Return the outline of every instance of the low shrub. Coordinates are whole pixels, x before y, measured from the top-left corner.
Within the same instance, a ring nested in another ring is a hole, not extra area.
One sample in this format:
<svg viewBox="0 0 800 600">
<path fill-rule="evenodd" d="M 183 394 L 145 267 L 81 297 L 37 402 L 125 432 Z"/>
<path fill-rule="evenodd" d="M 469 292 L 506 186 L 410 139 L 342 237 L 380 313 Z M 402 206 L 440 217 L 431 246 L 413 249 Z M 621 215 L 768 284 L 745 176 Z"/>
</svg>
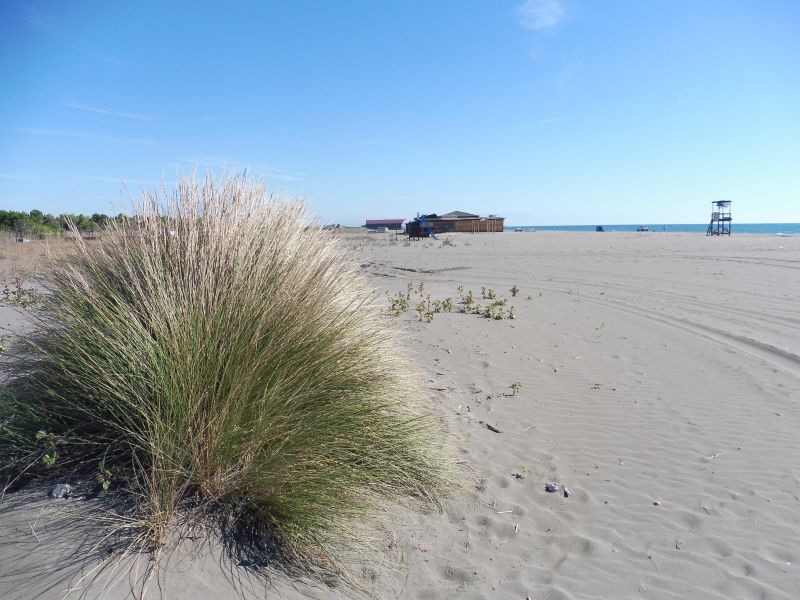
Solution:
<svg viewBox="0 0 800 600">
<path fill-rule="evenodd" d="M 166 529 L 186 514 L 233 515 L 246 519 L 251 537 L 268 536 L 289 556 L 304 566 L 342 572 L 333 549 L 343 543 L 358 542 L 355 521 L 384 504 L 410 498 L 436 504 L 440 493 L 453 484 L 451 462 L 437 423 L 407 390 L 417 384 L 409 364 L 397 353 L 385 312 L 372 303 L 368 286 L 347 252 L 331 233 L 306 227 L 304 205 L 267 197 L 263 185 L 243 177 L 180 181 L 172 197 L 147 192 L 130 217 L 109 223 L 99 246 L 77 239 L 74 253 L 56 258 L 44 282 L 47 289 L 34 316 L 35 332 L 6 352 L 4 370 L 8 391 L 0 400 L 0 475 L 11 481 L 24 470 L 85 476 L 128 496 L 150 543 L 162 544 Z"/>
</svg>

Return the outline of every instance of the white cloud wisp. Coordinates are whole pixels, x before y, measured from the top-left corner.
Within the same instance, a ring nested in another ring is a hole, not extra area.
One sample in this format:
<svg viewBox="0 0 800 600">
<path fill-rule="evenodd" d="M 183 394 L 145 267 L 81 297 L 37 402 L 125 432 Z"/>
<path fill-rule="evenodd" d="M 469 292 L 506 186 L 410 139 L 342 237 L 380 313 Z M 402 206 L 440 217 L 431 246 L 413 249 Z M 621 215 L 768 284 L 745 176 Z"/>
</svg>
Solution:
<svg viewBox="0 0 800 600">
<path fill-rule="evenodd" d="M 566 19 L 566 11 L 562 0 L 527 0 L 517 8 L 517 11 L 520 24 L 527 29 L 536 30 L 546 29 L 555 27 L 561 23 Z"/>
</svg>

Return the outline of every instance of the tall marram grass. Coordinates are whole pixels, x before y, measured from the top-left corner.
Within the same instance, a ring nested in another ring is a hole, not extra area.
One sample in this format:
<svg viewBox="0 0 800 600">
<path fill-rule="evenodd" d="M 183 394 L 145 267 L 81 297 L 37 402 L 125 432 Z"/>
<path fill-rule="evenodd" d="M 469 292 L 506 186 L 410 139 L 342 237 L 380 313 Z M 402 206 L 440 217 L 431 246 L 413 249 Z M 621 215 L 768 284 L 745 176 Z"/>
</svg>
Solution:
<svg viewBox="0 0 800 600">
<path fill-rule="evenodd" d="M 209 509 L 191 513 L 239 515 L 257 535 L 270 535 L 289 556 L 302 562 L 336 564 L 335 546 L 352 535 L 354 519 L 386 503 L 411 498 L 434 503 L 452 475 L 437 424 L 420 405 L 395 340 L 355 263 L 331 233 L 306 227 L 304 205 L 266 197 L 264 186 L 244 176 L 180 180 L 174 193 L 146 193 L 131 218 L 106 230 L 100 243 L 76 239 L 77 251 L 58 257 L 44 283 L 50 291 L 36 317 L 36 332 L 12 352 L 5 370 L 11 392 L 0 404 L 0 459 L 8 469 L 20 469 L 37 450 L 56 454 L 52 469 L 84 474 L 101 470 L 120 493 L 129 493 L 153 541 L 160 542 L 167 528 L 191 506 Z"/>
</svg>

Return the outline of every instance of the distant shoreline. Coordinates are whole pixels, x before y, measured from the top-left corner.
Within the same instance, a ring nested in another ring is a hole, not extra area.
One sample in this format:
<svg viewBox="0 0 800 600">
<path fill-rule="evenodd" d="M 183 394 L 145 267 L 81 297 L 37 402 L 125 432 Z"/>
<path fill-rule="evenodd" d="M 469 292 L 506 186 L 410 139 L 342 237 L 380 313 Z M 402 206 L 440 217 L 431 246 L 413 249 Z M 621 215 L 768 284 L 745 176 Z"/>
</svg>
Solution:
<svg viewBox="0 0 800 600">
<path fill-rule="evenodd" d="M 637 227 L 644 225 L 648 226 L 650 233 L 666 232 L 705 233 L 709 224 L 651 224 L 647 223 L 635 224 L 609 224 L 597 223 L 603 226 L 605 232 L 615 231 L 620 232 L 636 232 Z M 732 233 L 765 234 L 800 234 L 800 223 L 739 223 L 733 222 Z M 506 225 L 503 231 L 513 231 L 519 229 L 526 231 L 588 231 L 595 232 L 596 225 L 567 225 L 549 226 L 527 225 Z"/>
</svg>

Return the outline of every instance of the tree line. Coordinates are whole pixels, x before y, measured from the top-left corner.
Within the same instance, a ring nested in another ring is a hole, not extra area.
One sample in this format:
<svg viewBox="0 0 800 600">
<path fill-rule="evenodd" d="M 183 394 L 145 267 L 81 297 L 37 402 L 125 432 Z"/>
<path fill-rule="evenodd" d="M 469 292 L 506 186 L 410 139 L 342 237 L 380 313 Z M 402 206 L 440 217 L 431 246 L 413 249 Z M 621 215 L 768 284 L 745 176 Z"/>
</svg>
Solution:
<svg viewBox="0 0 800 600">
<path fill-rule="evenodd" d="M 101 227 L 111 220 L 120 220 L 125 216 L 121 214 L 114 217 L 99 213 L 95 213 L 90 216 L 79 214 L 64 213 L 57 216 L 34 209 L 29 212 L 0 210 L 0 231 L 12 231 L 19 235 L 27 237 L 39 237 L 52 234 L 62 233 L 68 229 L 68 222 L 71 221 L 79 231 L 92 231 Z"/>
</svg>

